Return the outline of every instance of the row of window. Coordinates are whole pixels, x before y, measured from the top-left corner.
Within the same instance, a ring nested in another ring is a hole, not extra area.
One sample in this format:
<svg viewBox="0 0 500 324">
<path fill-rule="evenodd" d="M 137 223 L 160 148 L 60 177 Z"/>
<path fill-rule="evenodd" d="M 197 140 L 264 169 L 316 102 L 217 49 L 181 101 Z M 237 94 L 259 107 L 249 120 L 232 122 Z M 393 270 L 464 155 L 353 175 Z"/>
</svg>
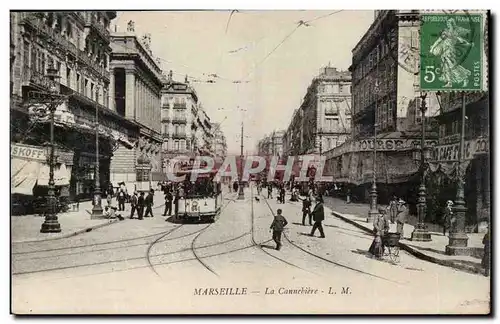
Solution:
<svg viewBox="0 0 500 324">
<path fill-rule="evenodd" d="M 466 119 L 465 122 L 465 135 L 466 139 L 476 138 L 480 136 L 485 136 L 488 134 L 489 126 L 487 118 L 476 115 Z M 448 121 L 444 123 L 439 126 L 439 130 L 440 138 L 456 135 L 460 134 L 461 130 L 461 124 L 459 120 L 454 120 L 452 121 Z"/>
<path fill-rule="evenodd" d="M 169 134 L 169 131 L 172 126 L 173 132 L 175 134 L 186 134 L 186 125 L 182 125 L 176 124 L 171 126 L 171 124 L 167 123 L 162 123 L 162 134 Z"/>
<path fill-rule="evenodd" d="M 385 97 L 381 103 L 377 107 L 376 112 L 376 120 L 375 122 L 378 126 L 376 131 L 382 131 L 394 129 L 396 128 L 396 100 L 389 97 Z"/>
<path fill-rule="evenodd" d="M 178 105 L 186 105 L 187 100 L 186 99 L 185 97 L 171 96 L 169 97 L 162 97 L 162 107 L 167 108 L 169 108 L 168 104 L 172 102 L 173 104 Z"/>
<path fill-rule="evenodd" d="M 355 86 L 353 94 L 353 111 L 356 113 L 362 110 L 366 107 L 374 103 L 375 100 L 392 89 L 396 86 L 395 82 L 396 78 L 397 67 L 395 62 L 391 60 L 381 64 L 379 68 L 378 75 L 373 76 L 373 78 L 368 77 Z"/>
<path fill-rule="evenodd" d="M 58 61 L 57 58 L 45 52 L 45 50 L 27 41 L 25 41 L 23 45 L 23 67 L 24 71 L 30 71 L 35 74 L 44 75 L 47 73 L 47 68 L 52 65 L 59 71 L 60 83 L 65 85 L 79 93 L 91 99 L 108 106 L 108 93 L 107 88 L 101 89 L 103 94 L 101 95 L 97 84 L 86 78 L 68 67 L 64 68 L 61 68 L 62 63 Z"/>
<path fill-rule="evenodd" d="M 340 94 L 350 94 L 351 90 L 351 86 L 346 84 L 322 84 L 318 86 L 318 91 L 319 93 Z"/>
<path fill-rule="evenodd" d="M 182 140 L 175 140 L 171 141 L 172 147 L 170 147 L 169 143 L 170 143 L 168 139 L 165 139 L 163 143 L 162 144 L 162 148 L 163 150 L 167 150 L 182 151 L 187 150 L 187 148 L 191 145 L 190 141 L 181 139 Z"/>
<path fill-rule="evenodd" d="M 393 48 L 397 45 L 397 33 L 396 29 L 392 29 L 387 36 L 381 39 L 378 45 L 374 47 L 370 53 L 358 64 L 353 73 L 353 83 L 356 83 L 370 73 L 371 70 L 378 65 L 379 61 L 389 54 L 389 50 Z M 388 40 L 390 43 L 390 49 L 389 46 Z"/>
<path fill-rule="evenodd" d="M 76 46 L 77 50 L 82 50 L 82 32 L 75 24 L 72 17 L 67 13 L 56 13 L 50 12 L 46 14 L 45 24 L 56 33 L 67 39 L 71 43 Z M 91 42 L 89 38 L 85 38 L 85 51 L 96 57 L 100 64 L 102 64 L 106 69 L 107 65 L 107 55 L 105 54 L 104 47 L 100 46 L 97 42 Z M 85 13 L 93 16 L 92 21 L 106 30 L 109 28 L 109 21 L 103 16 L 94 12 L 90 13 Z"/>
</svg>

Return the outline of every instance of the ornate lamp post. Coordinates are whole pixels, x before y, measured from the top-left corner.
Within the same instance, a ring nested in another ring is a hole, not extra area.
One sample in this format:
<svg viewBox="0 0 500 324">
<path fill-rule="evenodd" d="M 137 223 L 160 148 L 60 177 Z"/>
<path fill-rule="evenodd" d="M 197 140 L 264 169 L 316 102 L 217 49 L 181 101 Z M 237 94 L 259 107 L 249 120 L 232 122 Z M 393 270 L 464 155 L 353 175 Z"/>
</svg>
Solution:
<svg viewBox="0 0 500 324">
<path fill-rule="evenodd" d="M 95 181 L 94 202 L 92 210 L 91 219 L 96 219 L 103 218 L 103 209 L 101 203 L 100 175 L 99 142 L 99 126 L 98 113 L 99 109 L 98 105 L 99 89 L 97 86 L 95 114 L 96 112 L 95 119 L 96 123 L 95 128 L 95 137 L 96 135 L 95 142 L 96 152 Z"/>
<path fill-rule="evenodd" d="M 418 217 L 418 221 L 411 236 L 411 241 L 431 241 L 431 234 L 427 231 L 427 227 L 425 224 L 425 218 L 427 205 L 426 200 L 425 174 L 426 162 L 428 159 L 428 155 L 429 151 L 425 145 L 425 113 L 427 109 L 425 100 L 427 95 L 425 92 L 421 96 L 421 103 L 420 110 L 422 114 L 422 129 L 420 151 L 420 164 L 421 182 L 418 191 L 417 213 Z"/>
<path fill-rule="evenodd" d="M 61 227 L 57 215 L 56 207 L 55 186 L 54 174 L 55 158 L 54 129 L 54 117 L 57 107 L 65 97 L 60 95 L 55 81 L 59 78 L 58 71 L 51 63 L 47 69 L 47 77 L 50 81 L 50 91 L 48 94 L 44 93 L 39 94 L 48 101 L 47 105 L 50 113 L 50 142 L 49 165 L 48 198 L 47 196 L 49 209 L 45 216 L 45 219 L 41 226 L 40 232 L 45 233 L 56 233 L 61 232 Z"/>
<path fill-rule="evenodd" d="M 377 80 L 375 86 L 375 104 L 373 132 L 373 178 L 372 185 L 370 193 L 370 207 L 367 220 L 368 223 L 372 222 L 375 217 L 379 214 L 378 210 L 377 201 L 377 196 L 376 173 L 377 145 L 377 129 L 378 125 L 376 122 L 376 113 L 378 110 L 378 101 L 379 85 Z"/>
<path fill-rule="evenodd" d="M 468 237 L 465 232 L 465 217 L 467 209 L 465 205 L 464 196 L 464 174 L 462 174 L 462 163 L 464 158 L 465 126 L 466 109 L 465 92 L 462 92 L 462 106 L 461 123 L 460 146 L 458 157 L 457 174 L 457 190 L 454 208 L 453 212 L 454 212 L 456 220 L 455 225 L 451 227 L 449 238 L 449 243 L 446 247 L 446 254 L 451 255 L 466 255 L 470 252 L 467 247 Z"/>
</svg>

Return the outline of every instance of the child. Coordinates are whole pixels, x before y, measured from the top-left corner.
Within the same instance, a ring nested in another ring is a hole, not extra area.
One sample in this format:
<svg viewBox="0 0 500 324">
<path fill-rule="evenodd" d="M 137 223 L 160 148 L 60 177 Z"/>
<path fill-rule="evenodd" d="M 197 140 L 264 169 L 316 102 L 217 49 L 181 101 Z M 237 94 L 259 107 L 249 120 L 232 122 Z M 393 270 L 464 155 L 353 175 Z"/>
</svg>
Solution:
<svg viewBox="0 0 500 324">
<path fill-rule="evenodd" d="M 280 250 L 281 246 L 282 246 L 281 241 L 281 236 L 284 228 L 288 223 L 286 219 L 282 216 L 282 210 L 278 209 L 273 221 L 270 227 L 273 231 L 273 239 L 276 243 L 276 250 Z"/>
</svg>

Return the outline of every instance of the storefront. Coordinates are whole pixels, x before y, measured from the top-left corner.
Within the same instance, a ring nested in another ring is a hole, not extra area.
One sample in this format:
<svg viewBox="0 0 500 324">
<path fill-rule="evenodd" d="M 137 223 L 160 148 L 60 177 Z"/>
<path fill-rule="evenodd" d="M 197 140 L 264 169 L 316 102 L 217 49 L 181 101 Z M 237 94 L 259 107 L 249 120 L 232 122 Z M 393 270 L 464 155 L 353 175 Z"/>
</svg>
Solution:
<svg viewBox="0 0 500 324">
<path fill-rule="evenodd" d="M 50 168 L 48 159 L 50 148 L 16 143 L 11 143 L 11 184 L 12 206 L 12 214 L 19 214 L 32 213 L 36 212 L 36 205 L 44 201 L 48 191 L 49 174 Z M 56 189 L 56 196 L 61 197 L 68 197 L 72 167 L 72 163 L 67 163 L 72 161 L 72 153 L 56 149 L 55 154 L 54 178 Z"/>
</svg>

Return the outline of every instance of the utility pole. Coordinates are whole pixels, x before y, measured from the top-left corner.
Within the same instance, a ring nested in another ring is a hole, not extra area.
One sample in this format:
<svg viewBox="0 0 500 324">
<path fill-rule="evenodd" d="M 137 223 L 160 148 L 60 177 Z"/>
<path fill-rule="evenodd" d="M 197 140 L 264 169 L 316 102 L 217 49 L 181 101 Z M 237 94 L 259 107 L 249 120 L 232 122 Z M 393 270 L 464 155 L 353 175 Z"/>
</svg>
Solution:
<svg viewBox="0 0 500 324">
<path fill-rule="evenodd" d="M 244 198 L 243 184 L 242 180 L 244 169 L 243 171 L 244 166 L 243 161 L 243 145 L 244 129 L 244 125 L 242 120 L 241 127 L 241 136 L 240 155 L 241 171 L 241 175 L 240 179 L 239 184 L 238 200 L 243 200 Z"/>
</svg>

